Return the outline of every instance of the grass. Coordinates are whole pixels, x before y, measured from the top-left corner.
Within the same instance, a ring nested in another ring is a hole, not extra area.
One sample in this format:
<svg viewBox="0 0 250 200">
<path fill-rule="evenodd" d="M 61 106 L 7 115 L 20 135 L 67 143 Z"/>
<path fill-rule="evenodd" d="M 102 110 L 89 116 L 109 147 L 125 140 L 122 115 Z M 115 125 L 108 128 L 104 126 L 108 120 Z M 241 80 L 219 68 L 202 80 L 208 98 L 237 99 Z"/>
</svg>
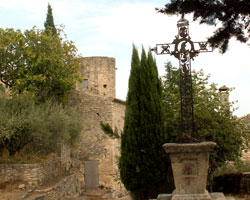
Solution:
<svg viewBox="0 0 250 200">
<path fill-rule="evenodd" d="M 42 154 L 34 153 L 25 152 L 25 151 L 17 153 L 12 157 L 9 157 L 8 152 L 9 151 L 4 150 L 0 158 L 0 164 L 25 164 L 40 163 L 44 163 L 58 156 L 57 155 L 56 153 L 50 153 L 46 155 Z"/>
</svg>

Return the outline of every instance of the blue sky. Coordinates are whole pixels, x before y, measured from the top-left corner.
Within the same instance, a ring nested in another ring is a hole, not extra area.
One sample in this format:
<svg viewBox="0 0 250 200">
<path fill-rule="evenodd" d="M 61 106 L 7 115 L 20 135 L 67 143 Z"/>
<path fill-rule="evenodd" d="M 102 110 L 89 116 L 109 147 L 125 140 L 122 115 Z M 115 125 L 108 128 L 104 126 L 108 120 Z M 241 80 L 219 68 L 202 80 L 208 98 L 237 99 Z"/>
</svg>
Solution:
<svg viewBox="0 0 250 200">
<path fill-rule="evenodd" d="M 163 7 L 167 1 L 163 0 L 50 0 L 49 2 L 53 9 L 54 22 L 58 25 L 63 24 L 69 40 L 73 40 L 81 56 L 103 56 L 114 57 L 116 61 L 117 72 L 116 76 L 117 90 L 117 98 L 125 100 L 127 91 L 127 85 L 130 69 L 130 63 L 133 42 L 140 50 L 142 45 L 148 50 L 149 46 L 154 47 L 155 44 L 172 42 L 177 32 L 176 23 L 179 17 L 175 16 L 167 16 L 156 12 L 154 7 Z M 232 39 L 230 43 L 229 50 L 226 54 L 222 55 L 216 50 L 212 53 L 208 53 L 200 54 L 192 63 L 192 68 L 196 70 L 203 69 L 206 74 L 211 74 L 210 82 L 217 83 L 219 87 L 223 85 L 236 88 L 229 97 L 231 101 L 239 100 L 235 107 L 240 107 L 235 113 L 238 117 L 250 113 L 250 61 L 248 58 L 250 54 L 250 49 L 246 44 L 242 44 Z M 0 28 L 12 28 L 24 30 L 30 29 L 34 26 L 42 29 L 46 16 L 48 0 L 0 0 Z M 214 32 L 215 27 L 209 27 L 205 25 L 200 25 L 196 22 L 192 22 L 190 16 L 187 16 L 190 22 L 190 35 L 193 41 L 203 41 Z M 178 60 L 168 55 L 156 56 L 159 74 L 164 76 L 164 63 L 171 61 L 174 66 L 178 66 Z"/>
</svg>

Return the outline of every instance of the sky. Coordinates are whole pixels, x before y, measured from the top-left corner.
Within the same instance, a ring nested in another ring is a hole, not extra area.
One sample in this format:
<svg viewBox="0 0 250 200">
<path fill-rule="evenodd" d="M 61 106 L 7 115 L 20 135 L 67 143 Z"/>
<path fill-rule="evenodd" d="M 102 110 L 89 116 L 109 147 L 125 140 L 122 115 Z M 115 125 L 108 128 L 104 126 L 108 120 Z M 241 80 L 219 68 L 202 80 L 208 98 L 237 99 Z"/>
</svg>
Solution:
<svg viewBox="0 0 250 200">
<path fill-rule="evenodd" d="M 132 50 L 132 45 L 135 44 L 140 52 L 143 45 L 146 51 L 158 44 L 167 43 L 171 43 L 177 34 L 177 28 L 176 24 L 181 16 L 168 16 L 156 12 L 155 8 L 162 8 L 169 0 L 50 0 L 49 2 L 53 10 L 54 23 L 58 26 L 63 25 L 68 39 L 73 41 L 82 57 L 99 56 L 115 57 L 116 61 L 116 97 L 125 100 L 128 88 L 128 82 Z M 229 51 L 222 55 L 217 49 L 210 53 L 202 53 L 192 61 L 192 68 L 197 71 L 203 69 L 206 75 L 210 74 L 209 83 L 215 83 L 220 87 L 224 85 L 231 88 L 235 88 L 230 95 L 230 101 L 239 101 L 234 105 L 237 110 L 233 113 L 239 117 L 250 113 L 250 47 L 233 39 L 229 43 Z M 0 0 L 0 28 L 11 28 L 25 30 L 30 29 L 34 26 L 41 29 L 44 28 L 44 22 L 46 18 L 48 0 Z M 205 41 L 214 32 L 217 27 L 211 26 L 201 25 L 197 22 L 193 22 L 191 16 L 186 16 L 190 23 L 189 31 L 192 41 Z M 170 61 L 174 66 L 178 67 L 178 60 L 169 55 L 154 55 L 157 62 L 159 75 L 163 76 L 165 73 L 164 63 Z"/>
</svg>

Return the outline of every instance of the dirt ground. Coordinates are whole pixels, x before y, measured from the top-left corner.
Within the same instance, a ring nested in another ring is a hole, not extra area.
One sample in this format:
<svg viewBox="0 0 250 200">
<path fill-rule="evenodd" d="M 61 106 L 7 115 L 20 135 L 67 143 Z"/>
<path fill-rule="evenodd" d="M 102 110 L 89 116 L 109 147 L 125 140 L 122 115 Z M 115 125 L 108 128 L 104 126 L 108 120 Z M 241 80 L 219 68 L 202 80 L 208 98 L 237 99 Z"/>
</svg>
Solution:
<svg viewBox="0 0 250 200">
<path fill-rule="evenodd" d="M 16 181 L 18 182 L 5 182 L 0 184 L 0 199 L 3 200 L 19 200 L 23 199 L 23 196 L 28 192 L 28 188 L 22 189 L 17 188 L 23 183 Z"/>
<path fill-rule="evenodd" d="M 16 182 L 10 182 L 0 183 L 0 200 L 26 200 L 33 199 L 37 194 L 36 190 L 37 191 L 45 191 L 50 188 L 54 185 L 60 180 L 58 179 L 52 181 L 46 182 L 47 183 L 43 185 L 38 187 L 30 186 L 27 185 L 23 182 L 14 181 Z M 69 200 L 110 200 L 112 199 L 102 198 L 101 194 L 103 193 L 103 190 L 93 191 L 86 192 L 85 196 L 80 196 Z M 23 184 L 25 184 L 25 188 L 21 189 L 18 187 Z M 92 195 L 91 195 L 91 193 L 96 195 Z M 30 194 L 29 191 L 32 191 Z M 88 193 L 90 193 L 90 197 L 89 195 Z M 100 196 L 97 195 L 98 193 Z"/>
<path fill-rule="evenodd" d="M 22 189 L 18 189 L 21 184 L 25 184 L 25 183 L 17 181 L 13 182 L 9 182 L 1 183 L 0 186 L 0 200 L 23 200 L 25 195 L 31 190 L 35 188 L 31 186 L 26 186 L 26 187 Z M 250 200 L 250 194 L 242 194 L 232 195 L 228 194 L 225 196 L 232 196 L 236 199 L 234 200 Z M 103 200 L 103 198 L 101 197 L 77 197 L 79 198 L 74 198 L 74 200 Z M 58 180 L 51 182 L 50 182 L 38 189 L 43 189 L 52 185 L 53 185 L 54 182 L 58 181 Z"/>
<path fill-rule="evenodd" d="M 236 194 L 238 195 L 233 194 L 235 195 L 231 195 L 230 196 L 232 196 L 236 199 L 234 200 L 250 200 L 250 194 Z M 226 195 L 227 196 L 229 196 L 230 195 Z"/>
<path fill-rule="evenodd" d="M 48 188 L 54 185 L 62 178 L 64 178 L 61 176 L 57 178 L 46 182 L 47 183 L 43 185 L 38 187 L 27 185 L 27 183 L 19 181 L 9 181 L 1 183 L 0 184 L 0 200 L 23 200 L 24 198 L 29 192 L 34 190 L 35 189 L 44 190 L 42 189 Z M 24 184 L 25 186 L 24 188 L 20 189 L 19 186 L 21 185 Z"/>
</svg>

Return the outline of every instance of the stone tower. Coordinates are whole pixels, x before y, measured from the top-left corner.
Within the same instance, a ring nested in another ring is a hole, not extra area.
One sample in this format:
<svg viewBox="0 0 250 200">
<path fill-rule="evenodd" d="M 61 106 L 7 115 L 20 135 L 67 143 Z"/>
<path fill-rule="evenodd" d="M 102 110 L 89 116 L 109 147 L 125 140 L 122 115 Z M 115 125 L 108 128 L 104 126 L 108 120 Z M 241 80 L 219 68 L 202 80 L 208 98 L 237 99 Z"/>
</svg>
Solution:
<svg viewBox="0 0 250 200">
<path fill-rule="evenodd" d="M 99 177 L 99 184 L 105 187 L 110 188 L 118 192 L 123 188 L 119 182 L 118 174 L 117 159 L 119 156 L 119 150 L 120 144 L 119 140 L 112 139 L 101 130 L 101 122 L 109 124 L 112 128 L 117 128 L 119 133 L 122 131 L 124 122 L 125 108 L 125 101 L 116 98 L 115 74 L 116 72 L 115 59 L 110 57 L 85 57 L 81 58 L 82 66 L 79 73 L 83 80 L 82 82 L 77 84 L 76 89 L 70 101 L 80 114 L 80 119 L 83 124 L 83 130 L 79 139 L 78 147 L 75 153 L 75 156 L 84 163 L 89 162 L 93 162 L 98 163 Z"/>
<path fill-rule="evenodd" d="M 82 58 L 82 67 L 80 72 L 80 76 L 84 78 L 83 79 L 81 86 L 79 83 L 78 88 L 78 89 L 82 88 L 87 90 L 92 93 L 97 94 L 101 96 L 112 98 L 114 99 L 116 95 L 115 80 L 115 74 L 116 70 L 115 65 L 115 60 L 114 58 L 106 57 L 86 57 Z"/>
<path fill-rule="evenodd" d="M 222 105 L 226 105 L 229 101 L 229 88 L 227 86 L 223 85 L 223 86 L 219 88 L 219 91 L 221 95 L 221 102 L 224 104 Z"/>
</svg>

